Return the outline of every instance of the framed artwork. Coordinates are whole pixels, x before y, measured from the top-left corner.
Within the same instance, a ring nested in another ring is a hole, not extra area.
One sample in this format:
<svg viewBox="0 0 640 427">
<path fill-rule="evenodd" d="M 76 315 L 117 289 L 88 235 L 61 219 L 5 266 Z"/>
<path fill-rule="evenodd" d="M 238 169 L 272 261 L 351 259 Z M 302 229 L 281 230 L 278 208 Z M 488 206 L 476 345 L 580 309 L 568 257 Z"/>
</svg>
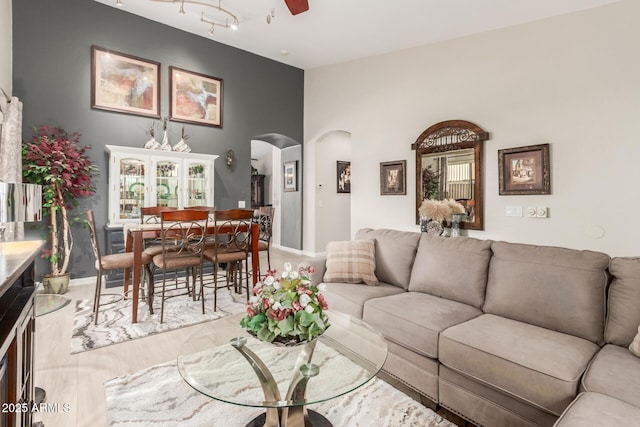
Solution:
<svg viewBox="0 0 640 427">
<path fill-rule="evenodd" d="M 401 161 L 383 162 L 380 163 L 380 195 L 406 195 L 406 160 L 399 160 Z"/>
<path fill-rule="evenodd" d="M 337 161 L 337 193 L 350 193 L 351 187 L 350 181 L 351 177 L 351 167 L 349 161 Z"/>
<path fill-rule="evenodd" d="M 293 192 L 297 191 L 297 161 L 283 162 L 283 183 L 284 181 L 283 191 L 288 192 Z"/>
<path fill-rule="evenodd" d="M 499 178 L 499 195 L 534 195 L 551 194 L 550 181 L 550 167 L 549 144 L 543 144 L 530 146 L 498 150 Z"/>
<path fill-rule="evenodd" d="M 91 87 L 91 108 L 151 117 L 160 118 L 160 63 L 113 51 L 96 46 L 92 46 Z"/>
<path fill-rule="evenodd" d="M 169 70 L 170 76 L 170 120 L 175 121 L 222 128 L 223 84 L 224 80 L 171 66 Z"/>
</svg>

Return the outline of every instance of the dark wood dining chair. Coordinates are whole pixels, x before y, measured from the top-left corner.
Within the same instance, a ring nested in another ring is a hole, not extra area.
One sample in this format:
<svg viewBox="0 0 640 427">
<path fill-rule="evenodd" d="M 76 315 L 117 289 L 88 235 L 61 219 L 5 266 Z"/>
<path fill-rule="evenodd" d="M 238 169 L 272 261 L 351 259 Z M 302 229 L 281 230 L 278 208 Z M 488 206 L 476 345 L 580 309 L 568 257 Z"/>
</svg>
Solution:
<svg viewBox="0 0 640 427">
<path fill-rule="evenodd" d="M 217 311 L 217 300 L 218 280 L 223 274 L 226 281 L 227 289 L 232 281 L 236 291 L 241 290 L 243 278 L 243 270 L 242 265 L 244 261 L 244 281 L 246 282 L 247 300 L 249 299 L 249 275 L 248 260 L 251 237 L 251 230 L 253 211 L 244 209 L 230 209 L 228 210 L 216 210 L 214 217 L 214 237 L 215 245 L 204 250 L 204 259 L 213 263 L 213 282 L 210 286 L 214 288 L 214 311 Z M 224 271 L 219 267 L 223 264 L 227 266 Z M 200 293 L 204 297 L 204 289 Z"/>
<path fill-rule="evenodd" d="M 271 270 L 270 259 L 270 249 L 272 238 L 272 230 L 275 208 L 271 206 L 259 207 L 258 217 L 257 220 L 259 228 L 258 243 L 257 241 L 259 251 L 266 251 L 267 257 L 268 269 Z M 259 268 L 260 276 L 261 274 L 261 269 Z M 260 266 L 259 261 L 258 264 Z"/>
<path fill-rule="evenodd" d="M 100 306 L 104 306 L 115 303 L 123 298 L 125 294 L 106 293 L 102 293 L 102 280 L 104 273 L 110 270 L 129 269 L 133 267 L 134 263 L 134 254 L 130 252 L 102 255 L 96 230 L 94 214 L 92 210 L 85 210 L 86 222 L 95 259 L 95 267 L 97 275 L 93 306 L 94 316 L 94 323 L 97 325 Z M 142 262 L 148 287 L 147 296 L 150 308 L 153 285 L 153 274 L 150 265 L 152 260 L 151 256 L 142 253 Z M 100 302 L 101 297 L 106 295 L 114 297 L 111 301 L 104 303 Z"/>
<path fill-rule="evenodd" d="M 160 217 L 161 212 L 166 211 L 174 211 L 178 208 L 163 206 L 152 206 L 148 207 L 140 207 L 140 214 L 141 224 L 158 224 L 161 222 Z M 144 253 L 152 257 L 161 253 L 162 251 L 161 241 L 156 231 L 152 231 L 143 234 Z"/>
<path fill-rule="evenodd" d="M 158 269 L 162 270 L 163 276 L 161 291 L 161 310 L 160 323 L 164 321 L 164 313 L 165 301 L 171 298 L 183 295 L 191 295 L 194 300 L 196 296 L 196 283 L 198 276 L 200 281 L 200 292 L 202 292 L 202 274 L 203 252 L 208 220 L 208 212 L 203 210 L 173 210 L 161 212 L 161 240 L 162 252 L 153 257 L 153 265 Z M 184 292 L 180 292 L 176 281 L 176 286 L 171 292 L 167 292 L 167 273 L 180 271 L 185 269 L 185 279 L 186 287 Z M 155 295 L 155 287 L 150 296 L 151 304 Z M 202 311 L 204 315 L 204 299 L 200 293 L 202 301 Z"/>
</svg>

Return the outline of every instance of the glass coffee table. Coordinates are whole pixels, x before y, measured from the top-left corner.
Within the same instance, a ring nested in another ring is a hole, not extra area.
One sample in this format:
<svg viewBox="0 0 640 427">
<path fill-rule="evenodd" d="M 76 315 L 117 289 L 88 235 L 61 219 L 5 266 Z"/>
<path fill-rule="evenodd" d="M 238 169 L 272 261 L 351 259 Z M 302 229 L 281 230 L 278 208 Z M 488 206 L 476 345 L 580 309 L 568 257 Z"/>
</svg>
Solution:
<svg viewBox="0 0 640 427">
<path fill-rule="evenodd" d="M 330 400 L 355 390 L 376 376 L 387 358 L 387 345 L 382 335 L 362 320 L 329 310 L 328 314 L 331 325 L 319 339 L 293 347 L 283 347 L 263 342 L 251 336 L 240 327 L 216 329 L 216 323 L 200 330 L 185 341 L 178 355 L 178 369 L 185 381 L 198 392 L 217 400 L 241 406 L 266 408 L 266 412 L 248 422 L 246 427 L 310 427 L 321 427 L 333 425 L 323 415 L 307 409 L 307 405 Z"/>
</svg>

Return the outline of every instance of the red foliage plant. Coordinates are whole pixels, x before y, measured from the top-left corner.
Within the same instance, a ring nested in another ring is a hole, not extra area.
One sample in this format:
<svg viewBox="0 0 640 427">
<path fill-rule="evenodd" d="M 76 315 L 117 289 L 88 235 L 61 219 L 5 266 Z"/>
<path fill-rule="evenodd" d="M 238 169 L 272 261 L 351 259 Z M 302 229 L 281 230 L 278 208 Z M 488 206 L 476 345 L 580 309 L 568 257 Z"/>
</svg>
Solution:
<svg viewBox="0 0 640 427">
<path fill-rule="evenodd" d="M 51 248 L 44 251 L 44 255 L 51 262 L 51 275 L 59 275 L 67 272 L 70 252 L 73 246 L 73 237 L 70 227 L 70 223 L 79 221 L 79 218 L 69 218 L 68 211 L 77 206 L 79 198 L 94 195 L 95 189 L 92 183 L 92 178 L 98 175 L 98 170 L 86 153 L 90 146 L 80 146 L 80 133 L 69 134 L 61 128 L 45 125 L 38 127 L 30 142 L 23 143 L 22 151 L 24 180 L 29 183 L 42 185 L 43 207 L 50 218 L 49 225 L 49 241 Z"/>
</svg>

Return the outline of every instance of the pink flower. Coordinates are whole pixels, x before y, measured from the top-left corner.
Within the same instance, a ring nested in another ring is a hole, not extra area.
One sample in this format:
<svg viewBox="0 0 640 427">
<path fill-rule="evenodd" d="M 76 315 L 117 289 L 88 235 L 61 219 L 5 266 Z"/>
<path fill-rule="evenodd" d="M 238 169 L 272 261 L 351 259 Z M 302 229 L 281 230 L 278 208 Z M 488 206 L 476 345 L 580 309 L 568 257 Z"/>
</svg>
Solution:
<svg viewBox="0 0 640 427">
<path fill-rule="evenodd" d="M 322 294 L 318 294 L 317 297 L 318 301 L 321 305 L 323 310 L 327 310 L 328 308 L 327 302 Z"/>
<path fill-rule="evenodd" d="M 315 272 L 315 268 L 313 266 L 309 266 L 308 269 L 307 269 L 310 274 L 314 273 Z"/>
<path fill-rule="evenodd" d="M 299 311 L 303 308 L 302 307 L 298 301 L 293 301 L 292 303 L 292 307 L 294 311 L 295 312 Z"/>
<path fill-rule="evenodd" d="M 247 306 L 247 309 L 246 309 L 248 316 L 253 317 L 255 315 L 255 311 L 254 310 L 251 306 Z"/>
</svg>

